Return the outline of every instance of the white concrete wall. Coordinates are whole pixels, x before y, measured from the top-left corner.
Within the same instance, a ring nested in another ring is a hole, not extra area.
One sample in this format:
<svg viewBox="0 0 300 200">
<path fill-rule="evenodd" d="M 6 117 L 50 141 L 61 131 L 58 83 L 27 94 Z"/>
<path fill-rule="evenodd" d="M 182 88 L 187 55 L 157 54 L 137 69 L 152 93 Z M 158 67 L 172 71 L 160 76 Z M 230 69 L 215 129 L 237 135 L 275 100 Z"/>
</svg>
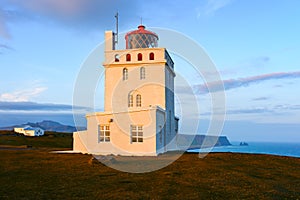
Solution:
<svg viewBox="0 0 300 200">
<path fill-rule="evenodd" d="M 36 136 L 35 134 L 35 130 L 25 130 L 24 133 L 24 135 L 29 136 L 33 136 L 31 137 Z"/>
<path fill-rule="evenodd" d="M 105 51 L 110 51 L 115 49 L 115 40 L 113 31 L 105 31 Z"/>
<path fill-rule="evenodd" d="M 26 133 L 24 131 L 24 128 L 14 128 L 14 132 L 20 133 L 22 134 Z"/>
<path fill-rule="evenodd" d="M 165 109 L 165 77 L 164 73 L 165 64 L 164 55 L 165 49 L 159 48 L 150 49 L 120 50 L 106 53 L 106 62 L 104 63 L 105 69 L 105 106 L 104 110 L 107 111 L 120 112 L 128 110 L 128 96 L 130 92 L 140 93 L 142 96 L 142 107 L 148 107 L 151 105 L 157 105 Z M 145 67 L 146 78 L 141 80 L 140 77 L 140 68 Z M 109 60 L 114 58 L 116 54 L 120 54 L 120 61 L 110 63 Z M 128 68 L 128 80 L 123 80 L 123 69 Z M 135 61 L 138 53 L 143 53 L 143 61 Z M 155 60 L 152 61 L 148 60 L 150 52 L 154 52 L 155 56 Z M 127 52 L 131 54 L 132 61 L 126 62 L 126 56 Z"/>
<path fill-rule="evenodd" d="M 88 124 L 87 131 L 80 133 L 76 132 L 73 137 L 74 139 L 74 151 L 88 152 L 93 154 L 104 155 L 114 154 L 115 155 L 137 155 L 141 156 L 148 155 L 157 155 L 156 148 L 156 112 L 157 108 L 150 108 L 148 109 L 142 109 L 128 112 L 118 113 L 110 114 L 112 113 L 96 113 L 87 116 Z M 130 125 L 143 125 L 143 143 L 137 143 L 131 142 L 130 137 Z M 110 142 L 100 142 L 99 139 L 98 129 L 98 125 L 110 125 Z M 110 122 L 112 118 L 113 122 Z"/>
<path fill-rule="evenodd" d="M 166 140 L 166 114 L 164 110 L 157 110 L 156 115 L 156 150 L 158 154 L 166 152 L 167 149 L 165 148 Z"/>
<path fill-rule="evenodd" d="M 85 153 L 83 154 L 88 153 L 89 153 L 87 149 L 87 131 L 77 131 L 79 132 L 74 132 L 73 135 L 73 151 L 78 152 Z"/>
<path fill-rule="evenodd" d="M 175 126 L 176 128 L 175 119 L 175 115 L 174 96 L 174 80 L 175 74 L 173 70 L 170 66 L 166 65 L 165 70 L 165 82 L 166 88 L 165 92 L 166 112 L 167 116 L 166 117 L 166 132 L 167 132 L 166 136 L 167 146 L 167 150 L 175 150 L 177 149 L 176 140 L 176 135 Z"/>
<path fill-rule="evenodd" d="M 127 50 L 114 50 L 113 37 L 113 33 L 109 31 L 105 33 L 106 42 L 105 47 L 105 60 L 103 64 L 105 68 L 105 87 L 104 112 L 87 115 L 87 131 L 79 132 L 75 132 L 73 136 L 74 142 L 74 151 L 86 152 L 94 154 L 109 155 L 107 154 L 124 155 L 156 155 L 164 152 L 172 148 L 171 140 L 175 137 L 174 100 L 174 80 L 175 74 L 173 70 L 173 62 L 170 57 L 165 48 L 125 49 Z M 130 143 L 130 125 L 143 125 L 144 142 L 140 143 Z M 110 142 L 99 142 L 98 127 L 101 124 L 110 126 Z M 142 95 L 142 107 L 136 107 L 136 94 Z M 141 80 L 140 77 L 140 68 L 145 67 L 146 78 Z M 133 94 L 133 107 L 128 107 L 128 95 Z M 126 67 L 128 71 L 128 79 L 123 81 L 123 70 Z M 131 61 L 126 61 L 126 54 L 131 54 Z M 150 53 L 154 53 L 154 60 L 149 59 Z M 142 61 L 138 60 L 138 53 L 142 54 Z M 162 141 L 158 135 L 162 127 Z"/>
</svg>

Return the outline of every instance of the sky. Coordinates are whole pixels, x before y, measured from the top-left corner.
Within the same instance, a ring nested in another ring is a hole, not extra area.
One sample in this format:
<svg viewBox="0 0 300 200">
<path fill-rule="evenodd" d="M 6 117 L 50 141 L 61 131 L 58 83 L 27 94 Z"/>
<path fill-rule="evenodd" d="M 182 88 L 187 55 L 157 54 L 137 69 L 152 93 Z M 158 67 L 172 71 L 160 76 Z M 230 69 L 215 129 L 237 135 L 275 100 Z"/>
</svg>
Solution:
<svg viewBox="0 0 300 200">
<path fill-rule="evenodd" d="M 299 91 L 300 81 L 300 28 L 299 24 L 300 16 L 298 0 L 255 0 L 251 1 L 233 0 L 171 1 L 143 1 L 131 0 L 127 1 L 115 0 L 108 1 L 97 0 L 0 0 L 0 126 L 5 126 L 22 123 L 40 121 L 44 119 L 51 119 L 67 124 L 73 124 L 72 108 L 74 85 L 82 64 L 92 50 L 104 40 L 104 30 L 115 30 L 115 12 L 119 12 L 119 32 L 126 32 L 136 29 L 142 20 L 146 28 L 158 27 L 179 32 L 190 38 L 202 47 L 213 61 L 223 80 L 226 98 L 226 116 L 222 134 L 234 141 L 253 141 L 300 142 L 300 95 Z M 192 86 L 200 108 L 200 122 L 199 133 L 204 133 L 209 125 L 211 114 L 211 93 L 219 91 L 208 91 L 203 77 L 194 74 L 188 62 L 181 59 L 173 54 L 176 73 L 185 77 Z M 180 83 L 177 82 L 176 96 L 184 95 L 184 90 L 180 90 Z M 101 92 L 97 97 L 102 101 Z M 212 86 L 219 83 L 206 83 Z M 187 109 L 193 110 L 193 105 Z"/>
</svg>

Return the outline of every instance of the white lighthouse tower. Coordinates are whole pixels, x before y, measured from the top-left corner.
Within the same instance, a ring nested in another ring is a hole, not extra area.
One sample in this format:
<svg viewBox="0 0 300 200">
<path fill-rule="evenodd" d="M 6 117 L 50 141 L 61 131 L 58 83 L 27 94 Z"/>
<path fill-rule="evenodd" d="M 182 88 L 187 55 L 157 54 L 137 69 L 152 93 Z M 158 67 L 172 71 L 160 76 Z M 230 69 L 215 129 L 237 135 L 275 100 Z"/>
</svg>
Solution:
<svg viewBox="0 0 300 200">
<path fill-rule="evenodd" d="M 74 140 L 73 147 L 74 151 L 78 151 L 84 153 L 103 155 L 113 154 L 118 155 L 154 156 L 176 148 L 176 138 L 178 127 L 178 118 L 175 117 L 174 110 L 174 80 L 175 76 L 174 67 L 174 63 L 166 49 L 158 47 L 158 35 L 145 29 L 145 26 L 141 25 L 137 29 L 126 34 L 125 38 L 126 42 L 126 49 L 120 50 L 115 50 L 115 34 L 111 31 L 105 31 L 105 59 L 102 65 L 105 67 L 104 112 L 91 113 L 86 115 L 87 121 L 87 130 L 73 133 Z"/>
</svg>

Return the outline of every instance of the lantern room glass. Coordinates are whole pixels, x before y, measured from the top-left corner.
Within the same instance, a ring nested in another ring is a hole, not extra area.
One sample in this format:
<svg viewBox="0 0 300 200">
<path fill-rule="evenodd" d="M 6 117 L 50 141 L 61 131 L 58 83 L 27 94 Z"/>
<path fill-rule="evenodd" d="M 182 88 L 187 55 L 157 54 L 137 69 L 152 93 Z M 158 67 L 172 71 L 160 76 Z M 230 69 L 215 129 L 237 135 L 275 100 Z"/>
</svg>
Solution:
<svg viewBox="0 0 300 200">
<path fill-rule="evenodd" d="M 158 47 L 158 40 L 157 36 L 151 34 L 147 34 L 140 33 L 136 34 L 132 34 L 128 35 L 127 44 L 128 49 L 143 48 L 154 48 Z"/>
</svg>

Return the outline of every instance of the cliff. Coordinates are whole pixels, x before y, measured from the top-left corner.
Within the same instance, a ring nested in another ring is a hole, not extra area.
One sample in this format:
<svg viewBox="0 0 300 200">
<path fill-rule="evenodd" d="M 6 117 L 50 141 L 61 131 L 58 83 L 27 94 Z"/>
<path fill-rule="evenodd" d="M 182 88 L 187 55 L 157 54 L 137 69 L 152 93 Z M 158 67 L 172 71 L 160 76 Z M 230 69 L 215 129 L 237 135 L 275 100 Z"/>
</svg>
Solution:
<svg viewBox="0 0 300 200">
<path fill-rule="evenodd" d="M 231 144 L 227 138 L 226 136 L 219 136 L 199 135 L 192 135 L 182 134 L 178 134 L 177 139 L 177 144 L 180 149 L 184 149 L 201 148 L 207 148 L 217 146 L 227 146 L 231 145 Z"/>
</svg>

